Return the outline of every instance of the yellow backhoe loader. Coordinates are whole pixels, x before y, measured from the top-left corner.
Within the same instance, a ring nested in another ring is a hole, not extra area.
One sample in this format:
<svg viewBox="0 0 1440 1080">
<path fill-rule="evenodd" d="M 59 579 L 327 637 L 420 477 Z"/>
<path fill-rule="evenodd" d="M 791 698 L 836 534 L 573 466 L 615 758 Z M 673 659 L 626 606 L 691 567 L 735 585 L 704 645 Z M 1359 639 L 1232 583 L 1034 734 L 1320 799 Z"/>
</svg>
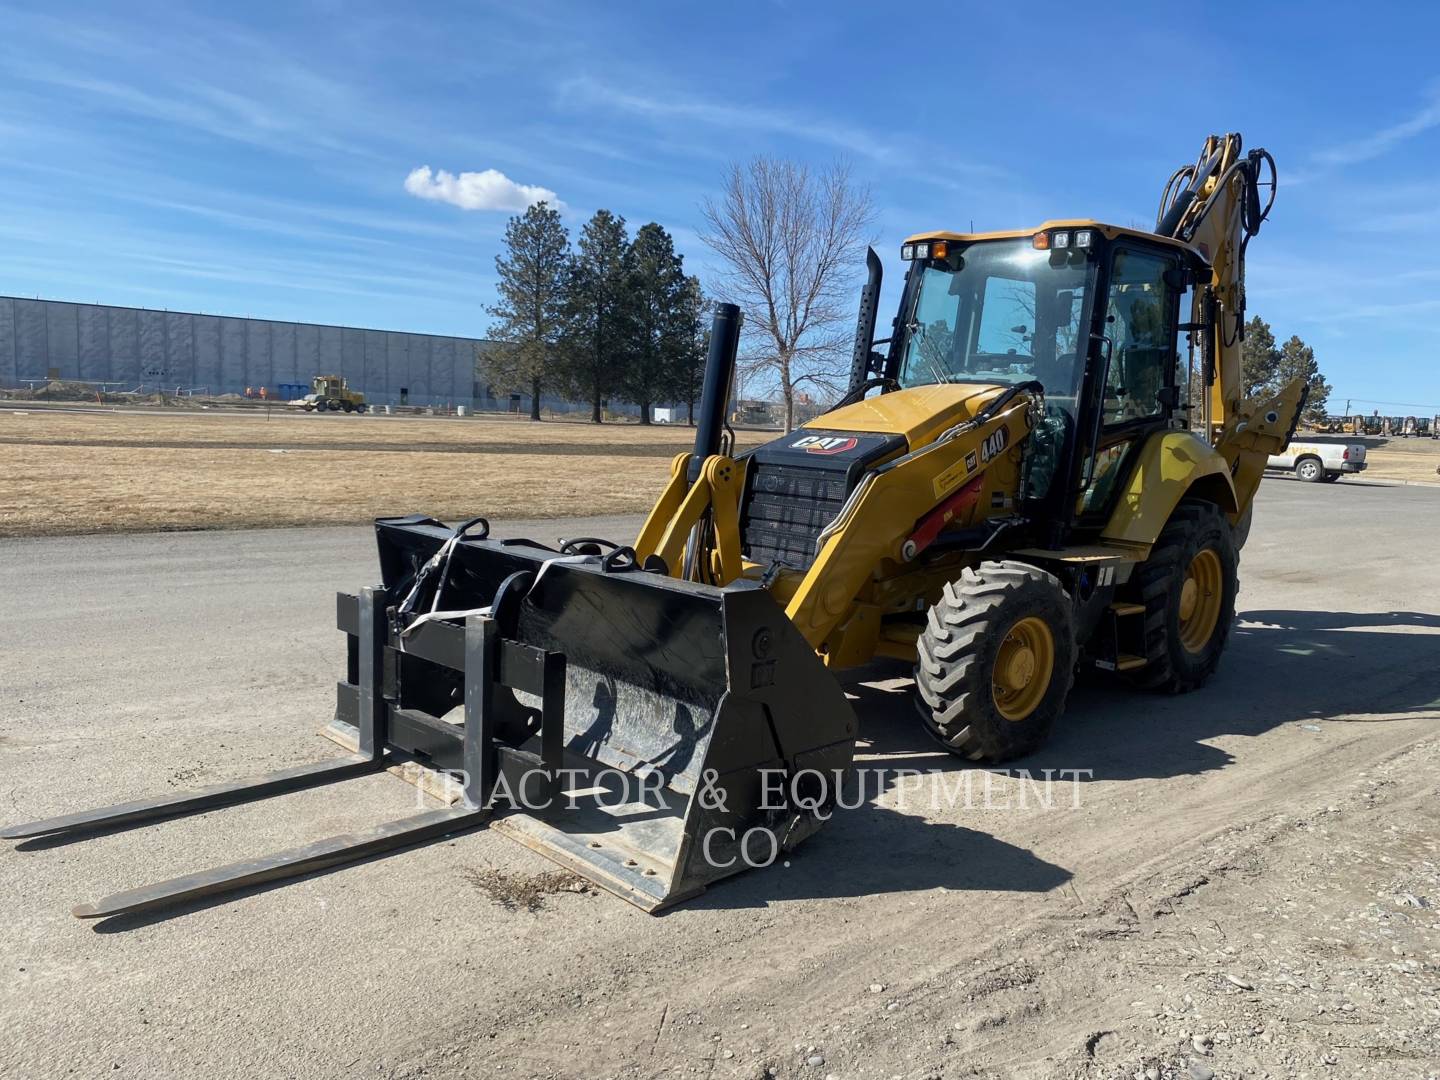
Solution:
<svg viewBox="0 0 1440 1080">
<path fill-rule="evenodd" d="M 377 521 L 381 584 L 338 597 L 338 622 L 350 645 L 332 732 L 352 754 L 239 785 L 9 828 L 11 838 L 84 831 L 251 799 L 398 765 L 457 780 L 453 800 L 416 818 L 119 894 L 76 911 L 89 917 L 140 911 L 299 873 L 482 824 L 504 831 L 649 911 L 791 849 L 828 817 L 851 762 L 858 724 L 835 673 L 883 656 L 913 662 L 920 727 L 948 751 L 976 761 L 1002 761 L 1035 749 L 1060 717 L 1076 670 L 1093 666 L 1143 689 L 1177 693 L 1199 687 L 1219 665 L 1235 611 L 1238 555 L 1267 458 L 1289 442 L 1304 402 L 1300 379 L 1266 401 L 1241 400 L 1245 248 L 1274 203 L 1274 160 L 1232 135 L 1208 137 L 1198 160 L 1171 177 L 1153 233 L 1074 218 L 990 234 L 922 231 L 901 245 L 906 281 L 888 339 L 873 340 L 882 264 L 870 251 L 848 394 L 826 414 L 759 448 L 736 455 L 724 422 L 741 314 L 721 304 L 714 320 L 694 450 L 675 457 L 668 482 L 631 547 L 583 537 L 557 547 L 491 536 L 482 518 L 454 527 L 420 516 Z"/>
</svg>

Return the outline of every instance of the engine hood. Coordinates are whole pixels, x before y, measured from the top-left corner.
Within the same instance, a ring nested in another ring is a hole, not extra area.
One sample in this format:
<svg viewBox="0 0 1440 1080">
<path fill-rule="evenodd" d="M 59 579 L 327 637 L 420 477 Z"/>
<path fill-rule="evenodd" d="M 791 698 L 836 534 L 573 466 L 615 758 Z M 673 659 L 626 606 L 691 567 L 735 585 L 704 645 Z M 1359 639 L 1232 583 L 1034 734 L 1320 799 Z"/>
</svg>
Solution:
<svg viewBox="0 0 1440 1080">
<path fill-rule="evenodd" d="M 1007 388 L 999 384 L 952 383 L 914 387 L 875 396 L 821 415 L 803 425 L 806 429 L 899 435 L 903 436 L 911 450 L 928 443 L 946 429 L 973 416 L 976 412 Z"/>
</svg>

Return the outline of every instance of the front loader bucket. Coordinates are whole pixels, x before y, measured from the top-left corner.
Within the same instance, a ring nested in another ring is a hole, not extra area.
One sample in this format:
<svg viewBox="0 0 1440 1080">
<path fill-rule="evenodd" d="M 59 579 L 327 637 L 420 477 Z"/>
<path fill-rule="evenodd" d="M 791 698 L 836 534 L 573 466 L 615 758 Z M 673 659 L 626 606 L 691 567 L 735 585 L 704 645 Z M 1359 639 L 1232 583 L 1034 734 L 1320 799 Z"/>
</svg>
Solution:
<svg viewBox="0 0 1440 1080">
<path fill-rule="evenodd" d="M 368 640 L 384 678 L 367 696 L 361 669 L 367 641 L 360 614 L 367 597 L 340 597 L 340 627 L 352 633 L 349 678 L 339 686 L 337 720 L 356 724 L 364 711 L 387 745 L 461 778 L 467 803 L 495 810 L 491 825 L 648 911 L 694 896 L 716 879 L 774 860 L 819 825 L 851 760 L 857 722 L 842 690 L 766 590 L 749 584 L 717 588 L 643 571 L 622 556 L 567 555 L 530 542 L 466 538 L 430 518 L 402 518 L 377 521 L 386 616 Z"/>
</svg>

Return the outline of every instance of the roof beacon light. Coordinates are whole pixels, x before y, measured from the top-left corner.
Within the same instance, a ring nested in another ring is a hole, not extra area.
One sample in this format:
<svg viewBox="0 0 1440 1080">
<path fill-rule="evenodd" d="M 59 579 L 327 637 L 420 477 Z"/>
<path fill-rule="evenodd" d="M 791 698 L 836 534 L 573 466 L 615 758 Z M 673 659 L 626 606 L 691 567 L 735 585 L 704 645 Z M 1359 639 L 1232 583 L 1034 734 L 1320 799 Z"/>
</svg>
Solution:
<svg viewBox="0 0 1440 1080">
<path fill-rule="evenodd" d="M 1049 250 L 1050 246 L 1050 239 L 1049 234 L 1042 232 L 1037 232 L 1033 238 L 1033 247 L 1037 250 Z"/>
</svg>

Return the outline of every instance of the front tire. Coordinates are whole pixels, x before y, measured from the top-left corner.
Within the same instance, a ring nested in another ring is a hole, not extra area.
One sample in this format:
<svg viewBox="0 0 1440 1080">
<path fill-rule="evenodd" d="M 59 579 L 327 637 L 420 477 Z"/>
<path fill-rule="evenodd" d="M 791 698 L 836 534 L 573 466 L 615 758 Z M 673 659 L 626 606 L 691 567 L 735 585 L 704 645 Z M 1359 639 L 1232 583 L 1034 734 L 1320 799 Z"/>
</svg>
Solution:
<svg viewBox="0 0 1440 1080">
<path fill-rule="evenodd" d="M 1238 585 L 1238 559 L 1231 526 L 1217 506 L 1207 502 L 1181 502 L 1164 527 L 1147 561 L 1136 569 L 1131 586 L 1138 601 L 1144 605 L 1146 666 L 1126 675 L 1128 680 L 1142 688 L 1168 693 L 1185 693 L 1202 685 L 1216 671 L 1233 623 Z"/>
<path fill-rule="evenodd" d="M 950 752 L 974 760 L 999 762 L 1031 752 L 1043 743 L 1061 712 L 1074 678 L 1076 651 L 1070 598 L 1054 576 L 1030 564 L 1006 560 L 964 569 L 958 581 L 947 583 L 939 601 L 930 609 L 926 627 L 917 641 L 916 704 L 926 729 Z"/>
<path fill-rule="evenodd" d="M 1250 533 L 1253 521 L 1254 501 L 1252 500 L 1231 528 L 1237 553 L 1244 547 Z"/>
</svg>

